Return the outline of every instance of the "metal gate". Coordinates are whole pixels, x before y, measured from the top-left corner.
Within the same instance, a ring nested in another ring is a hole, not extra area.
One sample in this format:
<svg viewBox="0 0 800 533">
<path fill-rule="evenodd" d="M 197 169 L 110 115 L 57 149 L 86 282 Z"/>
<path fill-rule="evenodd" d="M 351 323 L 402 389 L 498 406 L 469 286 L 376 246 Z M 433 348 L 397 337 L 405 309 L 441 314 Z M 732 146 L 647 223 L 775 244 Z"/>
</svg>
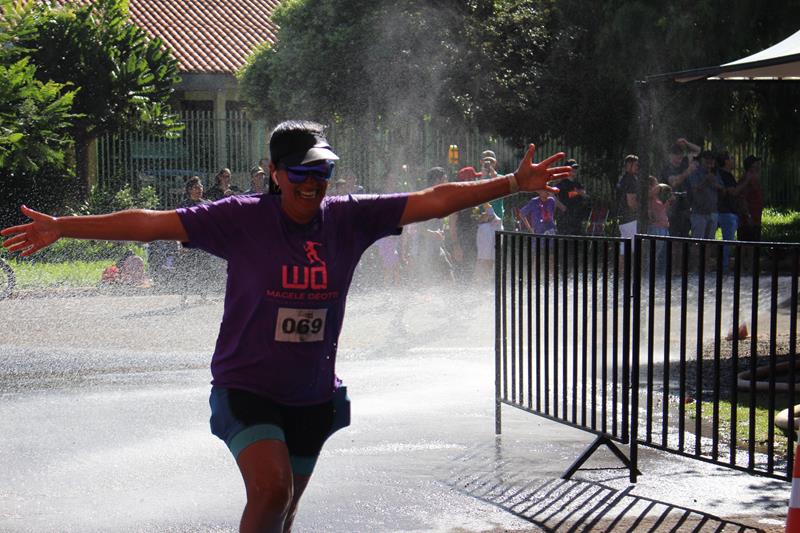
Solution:
<svg viewBox="0 0 800 533">
<path fill-rule="evenodd" d="M 600 445 L 607 444 L 630 469 L 631 482 L 636 480 L 639 445 L 645 446 L 760 475 L 790 480 L 797 426 L 790 409 L 798 402 L 794 383 L 797 364 L 798 271 L 800 248 L 799 244 L 725 242 L 638 235 L 634 242 L 611 238 L 552 236 L 499 232 L 496 245 L 496 432 L 501 433 L 501 405 L 518 408 L 596 434 L 596 440 L 563 475 L 569 478 Z M 781 410 L 785 416 L 784 429 L 776 429 L 774 419 Z M 628 458 L 615 444 L 629 444 Z"/>
</svg>

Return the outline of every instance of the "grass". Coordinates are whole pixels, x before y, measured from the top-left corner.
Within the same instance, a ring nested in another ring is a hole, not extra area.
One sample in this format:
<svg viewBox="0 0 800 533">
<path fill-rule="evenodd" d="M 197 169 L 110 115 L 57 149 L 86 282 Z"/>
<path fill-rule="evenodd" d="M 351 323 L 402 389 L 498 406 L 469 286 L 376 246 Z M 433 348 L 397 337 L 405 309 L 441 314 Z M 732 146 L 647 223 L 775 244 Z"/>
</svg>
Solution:
<svg viewBox="0 0 800 533">
<path fill-rule="evenodd" d="M 768 408 L 760 405 L 762 399 L 758 398 L 754 409 L 755 415 L 755 450 L 766 454 L 768 446 L 770 426 L 773 426 L 774 436 L 773 440 L 774 452 L 776 456 L 786 455 L 788 440 L 783 434 L 781 429 L 776 427 L 770 417 Z M 747 450 L 749 445 L 750 410 L 749 405 L 748 393 L 740 391 L 739 400 L 736 409 L 736 432 L 737 448 Z M 731 431 L 731 402 L 720 399 L 719 404 L 719 435 L 722 448 L 729 446 Z M 701 407 L 703 420 L 710 429 L 713 419 L 713 402 L 702 402 Z M 686 409 L 688 418 L 695 419 L 695 405 L 687 405 Z M 776 406 L 775 415 L 784 407 Z M 762 394 L 764 399 L 766 403 L 766 394 Z M 692 430 L 693 426 L 686 426 Z"/>
<path fill-rule="evenodd" d="M 93 287 L 99 282 L 104 269 L 114 262 L 110 260 L 86 261 L 73 261 L 61 263 L 36 263 L 28 261 L 21 262 L 11 259 L 7 261 L 14 270 L 16 279 L 16 290 L 25 290 L 47 288 L 68 288 Z"/>
</svg>

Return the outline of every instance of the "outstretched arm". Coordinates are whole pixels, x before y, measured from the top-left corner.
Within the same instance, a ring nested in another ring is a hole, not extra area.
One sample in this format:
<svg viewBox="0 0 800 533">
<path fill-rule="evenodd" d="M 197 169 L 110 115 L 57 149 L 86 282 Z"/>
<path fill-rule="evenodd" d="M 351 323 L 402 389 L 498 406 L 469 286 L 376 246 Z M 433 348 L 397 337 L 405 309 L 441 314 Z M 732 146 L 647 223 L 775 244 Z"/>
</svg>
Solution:
<svg viewBox="0 0 800 533">
<path fill-rule="evenodd" d="M 21 252 L 21 256 L 28 256 L 64 237 L 83 239 L 134 241 L 148 242 L 156 240 L 168 240 L 187 241 L 188 237 L 184 227 L 175 211 L 128 210 L 102 215 L 53 217 L 22 206 L 21 211 L 32 220 L 28 223 L 3 229 L 0 234 L 5 237 L 3 244 L 10 252 Z"/>
<path fill-rule="evenodd" d="M 410 194 L 400 221 L 400 226 L 435 218 L 442 218 L 454 212 L 479 205 L 501 197 L 521 191 L 549 190 L 555 192 L 559 190 L 546 185 L 549 181 L 570 176 L 573 168 L 566 166 L 549 168 L 551 164 L 566 156 L 562 151 L 536 164 L 532 162 L 535 146 L 531 144 L 518 168 L 513 174 L 476 182 L 443 184 Z"/>
</svg>

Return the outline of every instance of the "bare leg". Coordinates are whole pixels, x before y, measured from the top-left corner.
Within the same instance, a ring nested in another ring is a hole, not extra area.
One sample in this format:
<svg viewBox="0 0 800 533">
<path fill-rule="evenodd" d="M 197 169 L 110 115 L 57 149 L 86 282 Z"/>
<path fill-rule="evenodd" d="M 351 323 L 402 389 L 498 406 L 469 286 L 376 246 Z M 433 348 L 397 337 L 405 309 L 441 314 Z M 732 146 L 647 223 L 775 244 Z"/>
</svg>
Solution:
<svg viewBox="0 0 800 533">
<path fill-rule="evenodd" d="M 293 488 L 292 471 L 288 451 L 284 442 L 277 440 L 260 440 L 248 446 L 240 453 L 237 461 L 246 486 L 247 501 L 240 524 L 240 533 L 282 533 L 287 514 L 293 501 Z"/>
<path fill-rule="evenodd" d="M 283 533 L 291 533 L 293 522 L 296 515 L 299 500 L 301 497 L 310 479 L 310 475 L 294 475 L 293 480 L 294 487 L 292 500 L 284 524 Z"/>
</svg>

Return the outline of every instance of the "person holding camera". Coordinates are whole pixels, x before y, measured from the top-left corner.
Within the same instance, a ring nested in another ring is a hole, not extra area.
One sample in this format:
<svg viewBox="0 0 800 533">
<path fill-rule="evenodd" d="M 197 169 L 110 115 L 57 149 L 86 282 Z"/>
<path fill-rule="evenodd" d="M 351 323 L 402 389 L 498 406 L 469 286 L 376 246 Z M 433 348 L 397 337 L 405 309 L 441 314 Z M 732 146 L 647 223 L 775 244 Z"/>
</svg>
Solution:
<svg viewBox="0 0 800 533">
<path fill-rule="evenodd" d="M 494 151 L 490 150 L 484 150 L 481 154 L 481 175 L 483 179 L 496 178 L 499 174 L 496 156 Z M 494 212 L 502 221 L 504 214 L 504 198 L 500 198 L 490 202 L 490 204 Z M 500 229 L 503 230 L 502 223 Z"/>
<path fill-rule="evenodd" d="M 684 138 L 679 138 L 671 145 L 668 156 L 668 161 L 658 176 L 658 182 L 671 186 L 675 200 L 671 206 L 669 211 L 670 229 L 670 236 L 689 237 L 691 207 L 689 201 L 689 191 L 688 179 L 693 171 L 690 163 L 701 151 L 700 147 Z"/>
<path fill-rule="evenodd" d="M 707 150 L 700 153 L 700 164 L 696 171 L 689 177 L 691 216 L 690 215 L 692 237 L 698 239 L 714 239 L 718 223 L 718 198 L 719 192 L 724 186 L 716 166 L 716 159 L 713 152 Z"/>
</svg>

